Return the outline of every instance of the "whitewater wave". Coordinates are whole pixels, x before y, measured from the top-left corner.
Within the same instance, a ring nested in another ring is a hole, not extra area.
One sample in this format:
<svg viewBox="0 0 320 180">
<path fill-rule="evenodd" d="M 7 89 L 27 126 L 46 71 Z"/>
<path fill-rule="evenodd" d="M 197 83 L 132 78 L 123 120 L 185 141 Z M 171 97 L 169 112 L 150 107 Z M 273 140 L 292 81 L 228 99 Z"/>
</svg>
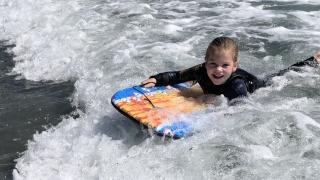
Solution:
<svg viewBox="0 0 320 180">
<path fill-rule="evenodd" d="M 260 76 L 274 72 L 311 55 L 319 46 L 319 10 L 315 10 L 320 4 L 311 0 L 269 2 L 261 1 L 208 1 L 204 0 L 192 1 L 96 1 L 74 0 L 70 1 L 50 0 L 36 1 L 10 0 L 1 0 L 0 5 L 0 38 L 8 40 L 16 45 L 11 51 L 15 54 L 15 66 L 12 73 L 18 74 L 23 78 L 36 81 L 75 81 L 75 91 L 71 101 L 78 110 L 79 118 L 65 117 L 60 124 L 34 136 L 33 140 L 28 143 L 28 148 L 18 160 L 13 174 L 15 179 L 178 179 L 188 178 L 211 179 L 217 178 L 228 179 L 237 177 L 241 179 L 276 178 L 285 179 L 305 177 L 311 179 L 319 176 L 319 99 L 320 75 L 317 69 L 303 68 L 301 73 L 290 72 L 282 77 L 276 77 L 272 86 L 259 90 L 250 97 L 253 102 L 238 107 L 226 107 L 226 103 L 222 103 L 190 117 L 200 122 L 195 129 L 201 129 L 192 136 L 181 140 L 163 140 L 118 114 L 110 104 L 110 98 L 114 92 L 122 88 L 136 84 L 153 74 L 159 72 L 186 68 L 202 62 L 206 46 L 214 37 L 225 35 L 237 38 L 240 43 L 240 65 L 249 71 Z"/>
</svg>

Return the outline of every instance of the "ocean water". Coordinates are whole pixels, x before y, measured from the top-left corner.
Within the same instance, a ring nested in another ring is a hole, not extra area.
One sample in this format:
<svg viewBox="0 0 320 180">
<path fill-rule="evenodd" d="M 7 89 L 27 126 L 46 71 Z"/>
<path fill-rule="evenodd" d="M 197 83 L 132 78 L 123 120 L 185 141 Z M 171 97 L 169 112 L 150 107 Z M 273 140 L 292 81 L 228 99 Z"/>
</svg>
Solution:
<svg viewBox="0 0 320 180">
<path fill-rule="evenodd" d="M 17 75 L 8 75 L 8 74 L 14 65 L 13 60 L 13 55 L 5 51 L 6 49 L 14 47 L 6 45 L 3 41 L 0 46 L 0 98 L 0 137 L 1 135 L 0 144 L 0 179 L 12 179 L 12 171 L 15 166 L 15 159 L 17 159 L 26 148 L 27 141 L 32 139 L 33 134 L 38 133 L 50 127 L 58 124 L 62 119 L 62 115 L 71 115 L 75 117 L 77 115 L 72 113 L 74 109 L 71 105 L 69 98 L 72 94 L 74 89 L 72 82 L 37 82 L 18 78 Z"/>
<path fill-rule="evenodd" d="M 240 45 L 240 66 L 259 77 L 276 72 L 298 61 L 309 57 L 320 48 L 320 2 L 316 0 L 282 0 L 276 1 L 254 0 L 221 1 L 198 0 L 194 1 L 184 0 L 177 1 L 135 0 L 92 1 L 80 0 L 61 1 L 45 0 L 0 0 L 0 39 L 7 54 L 3 61 L 7 63 L 0 78 L 10 80 L 3 82 L 7 87 L 23 82 L 35 87 L 31 97 L 9 88 L 0 93 L 30 98 L 26 103 L 27 109 L 19 112 L 14 108 L 22 104 L 22 100 L 11 100 L 1 104 L 1 114 L 4 109 L 19 117 L 14 120 L 15 130 L 20 126 L 29 122 L 30 126 L 26 132 L 21 131 L 20 137 L 24 137 L 17 146 L 14 135 L 2 141 L 1 147 L 14 145 L 1 155 L 1 173 L 12 174 L 5 177 L 16 179 L 166 179 L 320 179 L 320 68 L 303 67 L 300 72 L 288 72 L 283 76 L 274 78 L 271 86 L 260 89 L 249 96 L 250 102 L 244 105 L 228 107 L 224 97 L 216 97 L 214 106 L 187 118 L 195 122 L 197 132 L 191 136 L 180 140 L 166 140 L 153 134 L 119 114 L 110 103 L 110 98 L 116 90 L 137 84 L 151 75 L 159 72 L 183 69 L 202 62 L 207 45 L 213 38 L 224 35 L 236 38 Z M 37 119 L 43 119 L 44 114 L 50 114 L 51 118 L 37 125 Z M 14 132 L 9 128 L 1 126 L 1 135 Z M 60 102 L 48 108 L 45 102 Z M 29 111 L 42 108 L 42 112 L 35 112 L 30 116 Z M 0 124 L 4 124 L 12 119 L 3 120 L 1 115 Z"/>
</svg>

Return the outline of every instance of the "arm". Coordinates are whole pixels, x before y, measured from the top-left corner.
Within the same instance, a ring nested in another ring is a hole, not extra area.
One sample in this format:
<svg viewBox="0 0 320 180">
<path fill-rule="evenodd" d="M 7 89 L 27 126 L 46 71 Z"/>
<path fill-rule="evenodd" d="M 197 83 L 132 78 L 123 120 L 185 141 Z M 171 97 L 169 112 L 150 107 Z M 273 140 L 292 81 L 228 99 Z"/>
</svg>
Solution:
<svg viewBox="0 0 320 180">
<path fill-rule="evenodd" d="M 185 70 L 180 71 L 176 71 L 160 73 L 156 75 L 151 76 L 150 78 L 142 82 L 142 85 L 145 87 L 162 86 L 175 84 L 193 80 L 196 80 L 199 75 L 199 72 L 203 65 L 204 64 L 200 64 Z"/>
<path fill-rule="evenodd" d="M 308 65 L 313 67 L 317 67 L 320 63 L 320 51 L 317 52 L 311 57 L 307 59 L 296 63 L 290 66 L 289 69 L 291 68 L 305 66 L 303 65 Z"/>
<path fill-rule="evenodd" d="M 275 77 L 276 76 L 281 76 L 285 74 L 286 73 L 291 70 L 298 71 L 299 71 L 299 67 L 305 66 L 318 67 L 320 64 L 320 51 L 317 52 L 313 55 L 315 56 L 309 57 L 309 58 L 302 61 L 296 63 L 292 65 L 285 69 L 279 71 L 279 72 L 269 75 L 265 78 L 265 82 L 269 82 L 271 78 Z"/>
<path fill-rule="evenodd" d="M 312 56 L 302 61 L 296 63 L 292 65 L 288 68 L 290 71 L 290 68 L 299 67 L 307 65 L 314 67 L 318 66 L 320 62 L 320 51 L 317 52 Z"/>
</svg>

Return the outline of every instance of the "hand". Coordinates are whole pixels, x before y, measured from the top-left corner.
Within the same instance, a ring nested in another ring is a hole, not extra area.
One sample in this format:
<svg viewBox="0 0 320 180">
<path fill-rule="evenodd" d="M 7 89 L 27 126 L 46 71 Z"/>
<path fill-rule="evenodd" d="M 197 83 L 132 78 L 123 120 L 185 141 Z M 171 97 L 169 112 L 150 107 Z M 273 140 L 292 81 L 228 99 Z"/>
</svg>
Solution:
<svg viewBox="0 0 320 180">
<path fill-rule="evenodd" d="M 156 79 L 154 78 L 150 78 L 146 80 L 142 82 L 141 81 L 141 85 L 144 87 L 154 87 L 156 83 Z"/>
<path fill-rule="evenodd" d="M 314 57 L 319 64 L 320 64 L 320 51 L 319 51 L 315 53 Z"/>
</svg>

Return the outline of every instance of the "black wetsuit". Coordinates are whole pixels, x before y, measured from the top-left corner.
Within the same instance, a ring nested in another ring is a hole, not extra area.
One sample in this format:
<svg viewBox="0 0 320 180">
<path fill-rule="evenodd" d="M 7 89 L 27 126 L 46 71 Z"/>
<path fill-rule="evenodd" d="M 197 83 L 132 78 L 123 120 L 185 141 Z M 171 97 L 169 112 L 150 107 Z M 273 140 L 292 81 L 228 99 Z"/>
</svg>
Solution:
<svg viewBox="0 0 320 180">
<path fill-rule="evenodd" d="M 302 66 L 307 65 L 315 67 L 317 64 L 313 56 L 303 61 L 297 63 L 293 65 L 286 69 L 282 70 L 277 73 L 269 75 L 264 79 L 260 79 L 242 69 L 238 68 L 235 72 L 231 74 L 230 78 L 222 85 L 214 85 L 208 76 L 205 68 L 205 64 L 203 63 L 185 70 L 179 71 L 165 72 L 149 77 L 157 80 L 156 86 L 175 84 L 184 82 L 189 81 L 194 81 L 198 82 L 205 94 L 211 94 L 220 95 L 222 94 L 230 100 L 240 97 L 244 97 L 253 92 L 257 89 L 269 85 L 272 77 L 282 75 L 286 72 L 290 70 L 298 70 L 298 67 Z"/>
</svg>

